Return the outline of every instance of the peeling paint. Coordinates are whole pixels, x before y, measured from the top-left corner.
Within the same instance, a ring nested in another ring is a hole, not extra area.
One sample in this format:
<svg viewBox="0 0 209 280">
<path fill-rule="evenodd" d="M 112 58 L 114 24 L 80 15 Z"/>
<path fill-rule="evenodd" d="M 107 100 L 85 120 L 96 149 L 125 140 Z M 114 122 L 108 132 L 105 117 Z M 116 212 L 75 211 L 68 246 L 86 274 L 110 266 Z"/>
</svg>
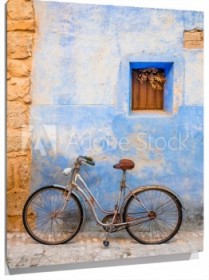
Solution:
<svg viewBox="0 0 209 280">
<path fill-rule="evenodd" d="M 199 12 L 149 9 L 136 8 L 42 2 L 36 1 L 35 6 L 39 24 L 39 31 L 33 68 L 31 123 L 33 127 L 32 140 L 33 138 L 32 189 L 52 183 L 67 183 L 61 172 L 62 168 L 70 166 L 79 154 L 91 155 L 96 160 L 96 167 L 87 169 L 91 172 L 91 177 L 85 177 L 97 199 L 107 208 L 112 208 L 120 179 L 120 171 L 112 170 L 112 165 L 122 158 L 130 158 L 136 162 L 135 169 L 128 173 L 129 185 L 133 188 L 140 185 L 161 184 L 172 189 L 188 201 L 187 218 L 191 223 L 191 217 L 201 217 L 203 184 L 203 141 L 202 50 L 183 50 L 183 33 L 185 29 L 203 28 L 203 14 Z M 168 88 L 170 111 L 165 113 L 142 113 L 134 114 L 130 113 L 130 62 L 160 62 L 173 63 L 172 82 Z M 52 129 L 44 129 L 44 126 L 53 126 Z M 105 201 L 102 197 L 109 197 Z"/>
</svg>

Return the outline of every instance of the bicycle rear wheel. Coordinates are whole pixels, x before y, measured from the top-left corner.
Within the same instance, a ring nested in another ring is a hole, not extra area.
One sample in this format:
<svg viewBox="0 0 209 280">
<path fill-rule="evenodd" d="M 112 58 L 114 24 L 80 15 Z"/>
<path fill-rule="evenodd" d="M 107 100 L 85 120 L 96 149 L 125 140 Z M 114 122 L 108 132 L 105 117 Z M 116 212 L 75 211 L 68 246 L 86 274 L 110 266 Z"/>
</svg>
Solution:
<svg viewBox="0 0 209 280">
<path fill-rule="evenodd" d="M 135 195 L 130 197 L 127 202 L 124 209 L 123 216 L 123 222 L 132 222 L 132 225 L 128 225 L 126 228 L 127 231 L 134 239 L 143 244 L 160 244 L 166 242 L 172 238 L 178 231 L 181 225 L 182 221 L 182 209 L 181 204 L 177 198 L 167 190 L 152 186 L 145 189 L 139 190 Z"/>
<path fill-rule="evenodd" d="M 33 193 L 27 200 L 23 210 L 23 223 L 27 232 L 32 238 L 40 243 L 44 244 L 53 245 L 62 244 L 67 242 L 73 238 L 79 231 L 83 221 L 83 210 L 80 202 L 77 197 L 73 194 L 71 194 L 70 199 L 61 213 L 59 213 L 63 207 L 65 202 L 64 195 L 65 190 L 59 187 L 52 186 L 48 186 L 40 189 Z"/>
</svg>

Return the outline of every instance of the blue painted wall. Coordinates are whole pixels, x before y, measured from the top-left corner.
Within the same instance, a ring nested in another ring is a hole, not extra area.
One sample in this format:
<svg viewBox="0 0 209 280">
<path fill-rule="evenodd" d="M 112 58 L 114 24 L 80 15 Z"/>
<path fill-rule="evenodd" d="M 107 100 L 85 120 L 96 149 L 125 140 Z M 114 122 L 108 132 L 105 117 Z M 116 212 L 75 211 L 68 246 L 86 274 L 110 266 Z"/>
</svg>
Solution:
<svg viewBox="0 0 209 280">
<path fill-rule="evenodd" d="M 128 174 L 129 185 L 134 188 L 139 185 L 160 184 L 165 185 L 181 195 L 186 205 L 185 223 L 189 228 L 189 223 L 197 225 L 202 224 L 203 188 L 203 77 L 202 70 L 203 50 L 183 49 L 183 30 L 203 29 L 203 14 L 199 12 L 149 9 L 47 2 L 34 2 L 38 25 L 38 34 L 33 65 L 32 90 L 33 105 L 31 111 L 32 139 L 33 150 L 31 190 L 53 183 L 66 183 L 66 179 L 62 176 L 61 171 L 65 166 L 70 166 L 79 154 L 91 155 L 96 160 L 96 166 L 89 169 L 91 177 L 84 175 L 93 192 L 104 207 L 111 207 L 116 197 L 121 171 L 114 170 L 111 166 L 122 158 L 131 158 L 136 164 L 135 169 Z M 130 105 L 131 84 L 130 79 L 131 67 L 137 63 L 160 63 L 171 66 L 165 94 L 166 112 L 148 113 L 144 112 L 136 113 L 131 112 Z"/>
</svg>

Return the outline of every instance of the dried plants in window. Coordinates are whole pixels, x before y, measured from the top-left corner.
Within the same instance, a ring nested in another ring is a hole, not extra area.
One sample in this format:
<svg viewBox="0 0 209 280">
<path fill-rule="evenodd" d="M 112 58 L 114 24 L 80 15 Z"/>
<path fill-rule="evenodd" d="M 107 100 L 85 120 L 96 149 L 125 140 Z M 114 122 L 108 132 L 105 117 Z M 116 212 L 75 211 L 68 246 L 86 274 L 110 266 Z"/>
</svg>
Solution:
<svg viewBox="0 0 209 280">
<path fill-rule="evenodd" d="M 137 72 L 137 80 L 141 83 L 143 83 L 149 81 L 153 89 L 162 90 L 163 90 L 163 87 L 166 81 L 165 75 L 163 70 L 155 68 L 147 68 L 143 69 L 138 69 L 133 71 Z"/>
</svg>

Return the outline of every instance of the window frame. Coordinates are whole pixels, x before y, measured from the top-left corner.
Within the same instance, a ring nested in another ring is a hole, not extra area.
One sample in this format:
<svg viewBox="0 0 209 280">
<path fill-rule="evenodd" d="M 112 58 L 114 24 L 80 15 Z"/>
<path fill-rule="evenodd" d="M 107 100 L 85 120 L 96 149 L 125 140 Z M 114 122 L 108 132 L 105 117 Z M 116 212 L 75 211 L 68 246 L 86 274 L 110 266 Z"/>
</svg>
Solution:
<svg viewBox="0 0 209 280">
<path fill-rule="evenodd" d="M 158 114 L 161 113 L 172 113 L 173 109 L 173 89 L 174 69 L 174 63 L 172 62 L 129 62 L 130 68 L 130 100 L 129 109 L 131 114 L 150 113 Z M 139 69 L 143 69 L 145 68 L 154 68 L 161 69 L 164 71 L 166 79 L 166 83 L 164 84 L 163 95 L 163 109 L 145 109 L 133 110 L 132 105 L 133 94 L 132 85 L 132 71 L 135 70 Z"/>
</svg>

